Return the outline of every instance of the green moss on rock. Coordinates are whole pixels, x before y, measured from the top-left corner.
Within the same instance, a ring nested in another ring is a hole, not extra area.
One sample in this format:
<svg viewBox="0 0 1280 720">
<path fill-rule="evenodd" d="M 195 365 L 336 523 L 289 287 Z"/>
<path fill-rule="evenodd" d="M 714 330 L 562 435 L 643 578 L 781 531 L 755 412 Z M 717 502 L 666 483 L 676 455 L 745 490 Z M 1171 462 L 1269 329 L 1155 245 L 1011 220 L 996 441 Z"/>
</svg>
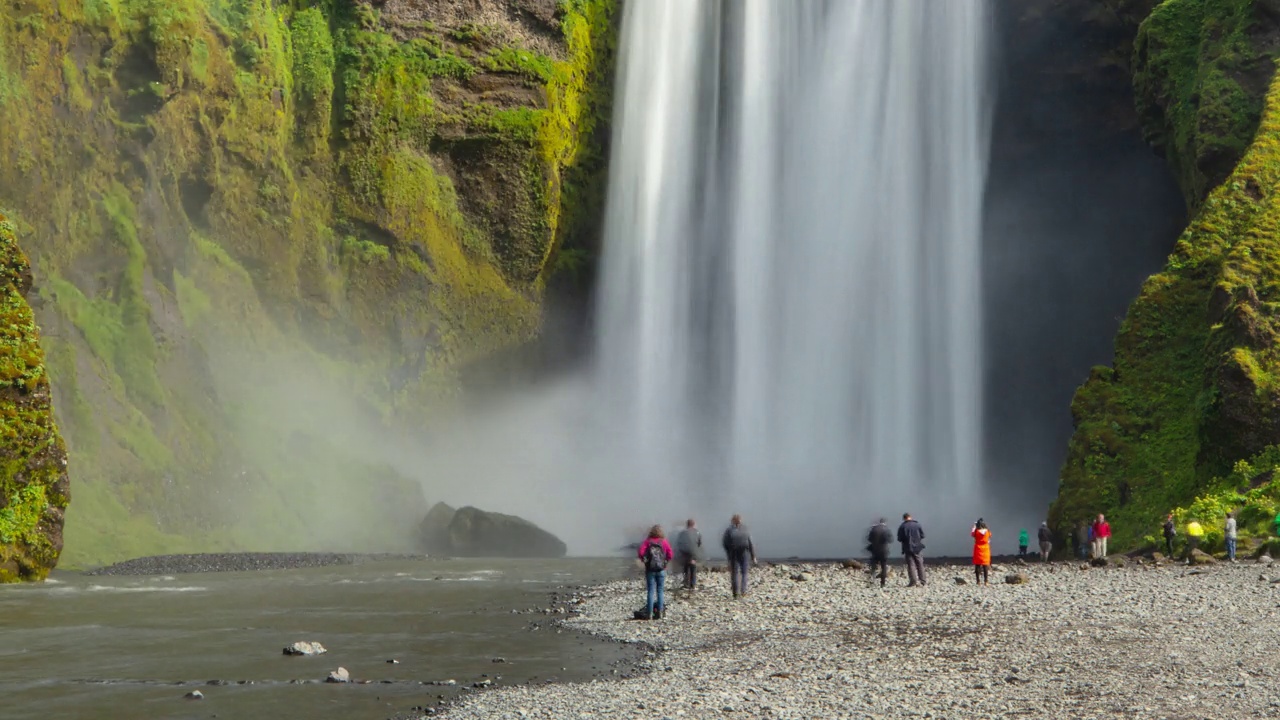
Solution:
<svg viewBox="0 0 1280 720">
<path fill-rule="evenodd" d="M 1170 160 L 1190 208 L 1194 208 L 1229 174 L 1251 142 L 1263 108 L 1263 98 L 1274 70 L 1274 60 L 1280 41 L 1270 3 L 1257 0 L 1163 0 L 1141 25 L 1135 47 L 1133 67 L 1136 100 L 1147 140 Z"/>
<path fill-rule="evenodd" d="M 69 497 L 66 451 L 54 421 L 49 382 L 34 316 L 25 298 L 32 284 L 28 261 L 16 242 L 13 224 L 0 213 L 0 314 L 4 314 L 0 329 L 0 582 L 43 579 L 56 564 L 62 549 L 63 520 Z"/>
<path fill-rule="evenodd" d="M 1129 546 L 1157 528 L 1167 510 L 1234 488 L 1233 467 L 1280 444 L 1280 389 L 1274 377 L 1280 366 L 1280 262 L 1280 117 L 1280 85 L 1273 82 L 1266 96 L 1260 124 L 1240 162 L 1222 184 L 1210 192 L 1177 244 L 1164 271 L 1149 278 L 1122 324 L 1116 342 L 1114 367 L 1096 369 L 1074 397 L 1072 411 L 1076 427 L 1061 478 L 1060 494 L 1051 511 L 1052 523 L 1061 530 L 1102 510 L 1112 516 L 1118 547 Z"/>
</svg>

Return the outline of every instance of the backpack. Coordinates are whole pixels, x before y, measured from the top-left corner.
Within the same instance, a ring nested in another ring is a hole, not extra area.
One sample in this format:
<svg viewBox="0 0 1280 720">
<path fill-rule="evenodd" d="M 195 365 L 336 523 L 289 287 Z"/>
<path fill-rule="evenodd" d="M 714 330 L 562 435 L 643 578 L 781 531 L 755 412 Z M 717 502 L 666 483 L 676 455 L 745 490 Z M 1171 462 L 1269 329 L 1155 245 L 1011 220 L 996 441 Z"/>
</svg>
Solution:
<svg viewBox="0 0 1280 720">
<path fill-rule="evenodd" d="M 655 542 L 651 540 L 646 549 L 644 559 L 644 563 L 646 571 L 651 572 L 659 572 L 666 569 L 667 561 L 666 553 L 660 542 Z"/>
<path fill-rule="evenodd" d="M 749 550 L 751 545 L 750 535 L 743 527 L 731 527 L 728 532 L 728 545 L 730 550 L 734 552 L 745 552 Z"/>
</svg>

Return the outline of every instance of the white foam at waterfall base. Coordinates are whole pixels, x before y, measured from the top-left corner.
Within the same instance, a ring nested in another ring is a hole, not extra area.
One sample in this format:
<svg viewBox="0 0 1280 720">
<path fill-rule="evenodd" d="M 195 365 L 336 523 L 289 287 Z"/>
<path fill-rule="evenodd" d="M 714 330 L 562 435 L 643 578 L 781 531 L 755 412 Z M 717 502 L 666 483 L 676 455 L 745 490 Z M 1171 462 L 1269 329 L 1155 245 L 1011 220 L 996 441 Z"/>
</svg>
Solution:
<svg viewBox="0 0 1280 720">
<path fill-rule="evenodd" d="M 774 555 L 849 553 L 850 539 L 875 516 L 912 512 L 929 526 L 966 528 L 984 507 L 981 473 L 982 418 L 980 230 L 988 135 L 987 60 L 988 10 L 985 0 L 847 0 L 824 2 L 648 0 L 624 5 L 594 363 L 590 377 L 534 392 L 486 430 L 497 443 L 456 488 L 547 523 L 581 553 L 621 539 L 621 531 L 695 515 L 717 530 L 732 512 L 741 512 Z"/>
</svg>

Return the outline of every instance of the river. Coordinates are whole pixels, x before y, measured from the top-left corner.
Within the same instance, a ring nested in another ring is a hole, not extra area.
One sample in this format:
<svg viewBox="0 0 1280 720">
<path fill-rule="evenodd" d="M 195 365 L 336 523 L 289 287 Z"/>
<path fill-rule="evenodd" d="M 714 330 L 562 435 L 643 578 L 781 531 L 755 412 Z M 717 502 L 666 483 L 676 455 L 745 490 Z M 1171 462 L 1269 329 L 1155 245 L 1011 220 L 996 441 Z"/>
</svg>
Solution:
<svg viewBox="0 0 1280 720">
<path fill-rule="evenodd" d="M 151 576 L 94 576 L 56 571 L 45 584 L 0 586 L 0 690 L 5 720 L 87 720 L 129 718 L 309 718 L 381 719 L 464 692 L 474 683 L 493 678 L 498 685 L 552 679 L 572 681 L 610 674 L 618 661 L 634 656 L 635 650 L 553 627 L 551 615 L 518 611 L 548 607 L 550 594 L 560 588 L 615 579 L 627 571 L 622 560 L 450 560 L 422 559 L 282 571 Z M 299 640 L 319 641 L 329 652 L 318 657 L 287 657 L 281 649 Z M 372 683 L 338 685 L 319 682 L 340 665 L 355 679 Z M 203 701 L 183 698 L 194 689 L 204 694 Z M 456 679 L 454 687 L 422 684 Z"/>
</svg>

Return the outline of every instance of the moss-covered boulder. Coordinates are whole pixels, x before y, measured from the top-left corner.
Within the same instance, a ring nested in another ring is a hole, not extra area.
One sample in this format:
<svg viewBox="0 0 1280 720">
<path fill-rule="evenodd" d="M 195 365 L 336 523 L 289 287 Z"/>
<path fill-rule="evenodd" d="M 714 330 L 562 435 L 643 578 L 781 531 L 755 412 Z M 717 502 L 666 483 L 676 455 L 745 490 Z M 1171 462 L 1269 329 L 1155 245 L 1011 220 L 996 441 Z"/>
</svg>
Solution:
<svg viewBox="0 0 1280 720">
<path fill-rule="evenodd" d="M 63 520 L 69 497 L 66 451 L 54 421 L 49 381 L 34 315 L 25 295 L 31 290 L 31 274 L 27 258 L 19 248 L 12 223 L 0 213 L 0 312 L 4 313 L 0 327 L 0 582 L 43 579 L 56 564 L 62 548 Z"/>
<path fill-rule="evenodd" d="M 1117 550 L 1157 534 L 1165 513 L 1207 496 L 1223 503 L 1201 518 L 1222 517 L 1231 506 L 1221 493 L 1266 492 L 1267 476 L 1251 489 L 1245 470 L 1280 442 L 1280 194 L 1280 89 L 1273 82 L 1280 17 L 1268 3 L 1245 0 L 1164 0 L 1142 25 L 1135 55 L 1135 84 L 1149 139 L 1167 155 L 1195 212 L 1163 271 L 1148 279 L 1120 327 L 1112 367 L 1096 367 L 1074 398 L 1071 408 L 1075 426 L 1050 522 L 1061 531 L 1102 511 L 1110 518 Z"/>
</svg>

